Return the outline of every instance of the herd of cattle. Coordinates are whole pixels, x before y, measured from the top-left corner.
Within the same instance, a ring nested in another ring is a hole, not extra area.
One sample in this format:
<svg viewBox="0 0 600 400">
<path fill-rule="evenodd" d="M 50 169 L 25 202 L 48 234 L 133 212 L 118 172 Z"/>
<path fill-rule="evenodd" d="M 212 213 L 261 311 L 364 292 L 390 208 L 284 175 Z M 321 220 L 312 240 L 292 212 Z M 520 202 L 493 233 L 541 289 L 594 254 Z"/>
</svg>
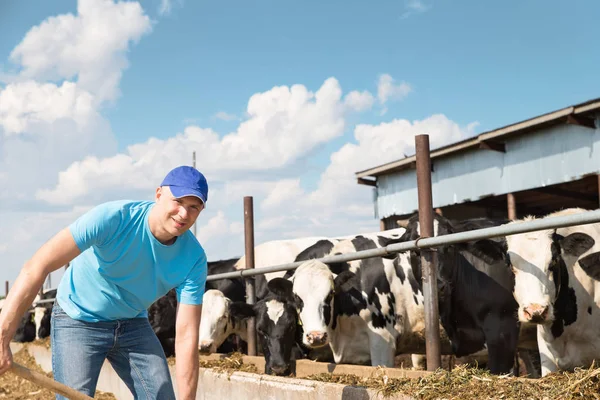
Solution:
<svg viewBox="0 0 600 400">
<path fill-rule="evenodd" d="M 419 238 L 419 215 L 414 215 L 397 229 L 340 238 L 317 237 L 264 243 L 255 247 L 255 268 L 298 261 L 304 262 L 292 271 L 207 282 L 200 331 L 199 352 L 204 353 L 246 350 L 248 317 L 255 317 L 259 351 L 266 359 L 265 373 L 284 375 L 292 373 L 293 359 L 306 358 L 342 363 L 393 367 L 398 354 L 412 354 L 413 365 L 423 367 L 425 348 L 424 302 L 419 249 L 385 256 L 327 265 L 314 259 L 365 250 Z M 544 376 L 551 372 L 589 366 L 600 359 L 600 224 L 586 224 L 437 247 L 439 311 L 443 353 L 461 357 L 475 354 L 487 356 L 486 368 L 496 374 L 511 373 L 518 355 L 525 361 L 530 377 Z M 176 299 L 173 290 L 149 307 L 149 320 L 167 355 L 174 355 Z M 481 218 L 457 221 L 434 215 L 434 236 L 522 222 Z M 51 303 L 25 316 L 15 341 L 28 341 L 48 335 Z M 243 269 L 246 261 L 242 258 L 208 263 L 209 275 Z M 256 304 L 246 304 L 245 279 L 255 279 Z M 567 209 L 548 215 L 548 217 L 586 212 L 582 209 Z M 45 292 L 39 297 L 53 297 L 53 292 Z"/>
</svg>

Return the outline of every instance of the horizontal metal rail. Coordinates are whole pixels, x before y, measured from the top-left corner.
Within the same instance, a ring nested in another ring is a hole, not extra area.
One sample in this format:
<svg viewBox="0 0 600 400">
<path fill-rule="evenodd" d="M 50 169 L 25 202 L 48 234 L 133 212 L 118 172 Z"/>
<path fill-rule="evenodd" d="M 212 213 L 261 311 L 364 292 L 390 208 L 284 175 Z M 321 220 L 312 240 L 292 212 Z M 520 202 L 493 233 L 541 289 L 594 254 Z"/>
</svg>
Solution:
<svg viewBox="0 0 600 400">
<path fill-rule="evenodd" d="M 428 248 L 477 240 L 500 237 L 535 231 L 579 225 L 583 225 L 600 222 L 600 209 L 576 214 L 543 218 L 530 221 L 517 222 L 494 227 L 486 228 L 422 239 L 393 244 L 380 248 L 355 252 L 315 259 L 326 264 L 350 261 L 383 256 L 394 253 L 424 248 Z M 292 270 L 307 261 L 299 261 L 285 264 L 257 268 L 250 270 L 243 270 L 211 275 L 207 277 L 207 281 L 223 279 L 246 277 L 268 273 Z"/>
</svg>

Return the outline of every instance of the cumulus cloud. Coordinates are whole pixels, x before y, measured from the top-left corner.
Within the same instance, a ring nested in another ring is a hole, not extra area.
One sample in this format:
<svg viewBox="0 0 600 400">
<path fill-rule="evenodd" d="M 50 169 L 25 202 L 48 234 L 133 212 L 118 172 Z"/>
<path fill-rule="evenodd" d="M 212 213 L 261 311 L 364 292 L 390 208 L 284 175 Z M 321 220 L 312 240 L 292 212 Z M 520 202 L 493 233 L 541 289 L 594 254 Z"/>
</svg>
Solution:
<svg viewBox="0 0 600 400">
<path fill-rule="evenodd" d="M 373 105 L 375 100 L 373 96 L 370 92 L 366 91 L 361 92 L 357 91 L 352 91 L 346 95 L 344 99 L 344 102 L 347 107 L 353 110 L 358 112 L 363 111 L 370 109 Z"/>
<path fill-rule="evenodd" d="M 227 121 L 231 121 L 236 120 L 239 118 L 237 116 L 233 114 L 229 114 L 223 111 L 221 111 L 216 114 L 215 113 L 215 118 L 220 120 Z"/>
<path fill-rule="evenodd" d="M 357 125 L 354 131 L 355 143 L 347 143 L 331 155 L 331 161 L 329 165 L 321 176 L 318 189 L 309 194 L 309 202 L 314 209 L 332 211 L 340 210 L 349 214 L 366 216 L 372 214 L 372 193 L 357 184 L 353 173 L 402 158 L 404 153 L 414 153 L 414 135 L 428 133 L 432 149 L 456 141 L 472 135 L 475 124 L 470 124 L 466 127 L 462 127 L 439 113 L 422 120 L 413 122 L 403 119 L 396 119 L 376 125 L 363 124 Z"/>
<path fill-rule="evenodd" d="M 153 184 L 159 180 L 164 171 L 184 162 L 195 149 L 199 168 L 214 180 L 221 180 L 239 175 L 240 171 L 247 175 L 253 171 L 266 172 L 283 168 L 304 156 L 317 146 L 343 134 L 345 123 L 345 110 L 341 88 L 336 78 L 328 78 L 316 92 L 309 91 L 304 85 L 278 86 L 264 92 L 253 95 L 248 102 L 247 110 L 249 118 L 241 123 L 235 131 L 220 137 L 215 131 L 194 126 L 187 127 L 184 132 L 165 140 L 151 138 L 147 142 L 129 146 L 125 153 L 101 159 L 90 157 L 74 163 L 59 174 L 58 184 L 52 189 L 45 189 L 37 192 L 37 197 L 52 204 L 67 204 L 114 185 L 118 187 L 139 188 Z"/>
<path fill-rule="evenodd" d="M 70 13 L 48 18 L 39 25 L 32 28 L 10 54 L 10 61 L 21 66 L 19 78 L 32 79 L 43 81 L 67 79 L 76 81 L 80 88 L 93 94 L 97 102 L 115 98 L 118 93 L 118 85 L 123 71 L 128 65 L 126 53 L 131 43 L 136 43 L 145 34 L 151 30 L 150 20 L 138 2 L 115 2 L 111 0 L 78 0 L 77 16 Z"/>
<path fill-rule="evenodd" d="M 402 82 L 399 84 L 395 84 L 395 80 L 388 74 L 382 74 L 379 79 L 377 91 L 378 95 L 379 103 L 384 104 L 390 100 L 400 100 L 406 97 L 412 90 L 411 86 L 407 82 Z"/>
<path fill-rule="evenodd" d="M 3 226 L 12 226 L 3 233 L 10 232 L 10 237 L 0 243 L 11 243 L 5 252 L 5 264 L 14 276 L 26 257 L 30 257 L 35 248 L 48 239 L 49 231 L 60 229 L 65 219 L 64 208 L 51 210 L 37 202 L 34 193 L 38 190 L 46 190 L 56 185 L 58 173 L 86 156 L 104 158 L 116 153 L 117 143 L 109 124 L 100 111 L 104 105 L 118 97 L 121 75 L 128 65 L 127 54 L 131 46 L 152 30 L 150 21 L 138 2 L 126 2 L 79 0 L 76 12 L 49 17 L 25 33 L 21 42 L 16 44 L 9 57 L 13 74 L 2 73 L 3 84 L 0 88 L 0 182 L 12 190 L 0 193 Z M 19 234 L 14 234 L 17 227 L 23 227 Z"/>
</svg>

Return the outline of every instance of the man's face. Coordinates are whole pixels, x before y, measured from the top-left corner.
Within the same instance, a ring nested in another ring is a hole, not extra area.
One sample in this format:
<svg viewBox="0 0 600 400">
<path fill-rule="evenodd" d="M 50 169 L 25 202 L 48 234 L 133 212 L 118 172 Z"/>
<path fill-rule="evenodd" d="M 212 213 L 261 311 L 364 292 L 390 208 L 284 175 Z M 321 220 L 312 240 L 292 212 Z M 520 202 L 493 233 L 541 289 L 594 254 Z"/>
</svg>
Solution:
<svg viewBox="0 0 600 400">
<path fill-rule="evenodd" d="M 164 230 L 175 236 L 179 236 L 189 229 L 193 225 L 200 213 L 204 208 L 204 204 L 199 198 L 192 196 L 188 196 L 178 199 L 174 198 L 169 187 L 159 187 L 156 192 L 156 203 L 160 210 L 160 214 Z"/>
</svg>

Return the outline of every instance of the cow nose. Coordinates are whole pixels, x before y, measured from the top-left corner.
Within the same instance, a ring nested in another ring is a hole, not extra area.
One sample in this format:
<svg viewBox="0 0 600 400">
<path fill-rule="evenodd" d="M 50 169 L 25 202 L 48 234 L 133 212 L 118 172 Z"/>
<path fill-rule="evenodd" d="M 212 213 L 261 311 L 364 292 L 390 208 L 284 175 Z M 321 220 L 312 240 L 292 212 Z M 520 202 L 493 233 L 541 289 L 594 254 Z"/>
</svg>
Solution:
<svg viewBox="0 0 600 400">
<path fill-rule="evenodd" d="M 523 308 L 523 312 L 526 318 L 531 322 L 536 323 L 540 323 L 545 321 L 548 315 L 548 306 L 543 306 L 539 304 L 533 303 Z"/>
<path fill-rule="evenodd" d="M 199 349 L 200 353 L 210 353 L 213 342 L 211 341 L 201 341 L 199 345 Z"/>
<path fill-rule="evenodd" d="M 326 332 L 323 332 L 313 331 L 308 333 L 307 334 L 307 340 L 310 345 L 316 347 L 325 346 L 328 342 L 327 340 L 328 336 Z"/>
<path fill-rule="evenodd" d="M 283 375 L 286 371 L 288 367 L 284 365 L 273 365 L 271 368 L 272 371 L 277 375 Z"/>
</svg>

